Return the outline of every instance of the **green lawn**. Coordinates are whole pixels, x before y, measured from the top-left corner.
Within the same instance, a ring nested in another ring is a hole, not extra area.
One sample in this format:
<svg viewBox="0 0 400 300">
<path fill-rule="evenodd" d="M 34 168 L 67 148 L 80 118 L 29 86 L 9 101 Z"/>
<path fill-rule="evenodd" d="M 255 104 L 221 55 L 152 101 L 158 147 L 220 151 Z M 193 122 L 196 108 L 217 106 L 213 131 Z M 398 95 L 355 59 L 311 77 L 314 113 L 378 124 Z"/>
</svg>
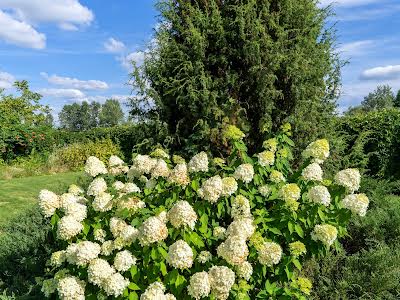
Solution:
<svg viewBox="0 0 400 300">
<path fill-rule="evenodd" d="M 82 174 L 81 172 L 70 172 L 68 173 L 61 173 L 53 175 L 47 175 L 30 177 L 18 178 L 7 180 L 0 180 L 0 225 L 4 224 L 16 216 L 24 210 L 32 206 L 37 201 L 37 197 L 41 189 L 47 189 L 61 194 L 70 184 L 75 183 Z"/>
</svg>

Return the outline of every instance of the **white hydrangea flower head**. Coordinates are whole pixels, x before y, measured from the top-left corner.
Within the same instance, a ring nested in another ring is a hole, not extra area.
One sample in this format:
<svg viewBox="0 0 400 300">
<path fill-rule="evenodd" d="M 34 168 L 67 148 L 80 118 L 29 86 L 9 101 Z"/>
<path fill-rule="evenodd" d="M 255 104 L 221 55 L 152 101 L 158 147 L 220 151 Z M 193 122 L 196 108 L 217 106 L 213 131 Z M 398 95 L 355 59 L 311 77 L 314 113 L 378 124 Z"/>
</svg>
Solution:
<svg viewBox="0 0 400 300">
<path fill-rule="evenodd" d="M 118 175 L 124 174 L 128 172 L 129 171 L 129 167 L 124 165 L 120 165 L 120 166 L 111 167 L 109 168 L 109 172 L 110 174 L 115 176 Z"/>
<path fill-rule="evenodd" d="M 193 263 L 193 252 L 191 248 L 186 242 L 182 240 L 179 240 L 170 246 L 169 245 L 167 260 L 168 264 L 177 269 L 187 269 L 191 267 Z"/>
<path fill-rule="evenodd" d="M 199 190 L 198 193 L 200 197 L 211 203 L 216 203 L 221 196 L 222 195 L 223 187 L 223 183 L 221 177 L 218 175 L 215 176 L 210 178 L 203 182 L 202 186 Z"/>
<path fill-rule="evenodd" d="M 263 151 L 257 155 L 258 159 L 258 163 L 262 166 L 264 167 L 273 165 L 275 161 L 275 156 L 274 152 L 270 151 Z"/>
<path fill-rule="evenodd" d="M 343 206 L 344 207 L 350 210 L 352 213 L 357 214 L 362 217 L 364 217 L 365 216 L 369 205 L 369 201 L 368 197 L 364 194 L 350 194 L 345 197 L 341 202 Z"/>
<path fill-rule="evenodd" d="M 119 181 L 115 181 L 112 186 L 115 190 L 120 191 L 124 188 L 125 184 L 123 182 Z"/>
<path fill-rule="evenodd" d="M 112 234 L 115 238 L 119 237 L 123 231 L 127 228 L 128 225 L 125 221 L 121 219 L 116 217 L 112 217 L 110 220 L 110 230 Z"/>
<path fill-rule="evenodd" d="M 52 253 L 50 260 L 50 265 L 56 267 L 60 267 L 66 260 L 66 251 L 62 250 L 63 251 L 57 251 Z"/>
<path fill-rule="evenodd" d="M 172 225 L 173 227 L 178 228 L 182 227 L 187 226 L 193 230 L 195 226 L 197 219 L 197 215 L 192 206 L 186 201 L 180 200 L 181 201 L 177 201 L 169 211 L 167 215 L 167 218 Z"/>
<path fill-rule="evenodd" d="M 271 193 L 271 188 L 267 185 L 263 185 L 258 188 L 260 189 L 258 189 L 260 194 L 265 197 L 269 196 Z"/>
<path fill-rule="evenodd" d="M 217 251 L 218 256 L 226 260 L 229 264 L 234 265 L 239 265 L 246 261 L 249 251 L 245 240 L 239 236 L 229 236 L 225 241 L 218 246 Z"/>
<path fill-rule="evenodd" d="M 267 150 L 272 152 L 275 153 L 277 149 L 278 143 L 276 139 L 277 138 L 272 138 L 270 139 L 269 139 L 263 142 L 263 147 Z"/>
<path fill-rule="evenodd" d="M 215 227 L 214 226 L 213 232 L 213 236 L 218 239 L 224 239 L 225 237 L 226 232 L 226 228 L 219 226 Z"/>
<path fill-rule="evenodd" d="M 98 157 L 90 156 L 87 160 L 84 169 L 86 173 L 92 177 L 95 177 L 101 174 L 107 174 L 107 169 L 104 163 L 97 158 Z"/>
<path fill-rule="evenodd" d="M 54 293 L 58 290 L 57 289 L 58 281 L 52 278 L 50 279 L 44 280 L 42 284 L 41 292 L 45 295 L 46 298 L 48 298 Z"/>
<path fill-rule="evenodd" d="M 166 162 L 162 159 L 157 159 L 154 167 L 151 172 L 151 177 L 154 178 L 162 177 L 166 178 L 169 176 L 170 172 L 170 170 Z"/>
<path fill-rule="evenodd" d="M 114 250 L 114 242 L 112 240 L 108 240 L 104 242 L 103 243 L 101 246 L 101 255 L 107 256 L 111 255 Z"/>
<path fill-rule="evenodd" d="M 239 278 L 243 278 L 244 279 L 247 281 L 249 281 L 253 273 L 253 269 L 252 265 L 248 261 L 244 261 L 244 262 L 236 266 L 236 273 Z"/>
<path fill-rule="evenodd" d="M 311 234 L 312 239 L 316 241 L 320 241 L 327 246 L 331 246 L 337 238 L 338 231 L 337 230 L 334 226 L 327 224 L 323 224 L 321 225 L 317 225 L 315 226 L 313 231 Z"/>
<path fill-rule="evenodd" d="M 171 183 L 174 183 L 181 186 L 186 186 L 190 181 L 189 177 L 186 163 L 178 163 L 170 173 L 168 179 Z"/>
<path fill-rule="evenodd" d="M 208 251 L 201 251 L 198 255 L 197 257 L 197 261 L 201 263 L 201 264 L 205 264 L 206 263 L 212 259 L 212 254 Z"/>
<path fill-rule="evenodd" d="M 113 205 L 113 197 L 111 194 L 103 192 L 95 196 L 95 198 L 93 202 L 92 201 L 92 206 L 95 211 L 104 212 L 109 211 L 112 209 Z"/>
<path fill-rule="evenodd" d="M 145 207 L 146 206 L 145 202 L 141 201 L 140 198 L 136 197 L 129 197 L 131 198 L 123 199 L 119 200 L 117 203 L 117 211 L 122 211 L 126 209 L 128 210 L 130 214 L 134 214 Z"/>
<path fill-rule="evenodd" d="M 60 299 L 65 300 L 84 300 L 85 298 L 85 287 L 86 283 L 84 281 L 80 280 L 76 277 L 72 276 L 67 276 L 63 278 L 61 278 L 58 282 L 57 289 Z"/>
<path fill-rule="evenodd" d="M 150 174 L 152 170 L 156 163 L 156 159 L 154 159 L 147 155 L 142 155 L 138 154 L 133 160 L 133 163 L 130 169 L 128 174 L 132 177 L 139 177 L 144 174 Z"/>
<path fill-rule="evenodd" d="M 59 197 L 60 201 L 60 207 L 64 210 L 68 208 L 71 205 L 75 203 L 78 203 L 79 199 L 79 197 L 72 193 L 64 193 Z"/>
<path fill-rule="evenodd" d="M 252 236 L 256 229 L 253 223 L 253 219 L 251 218 L 241 218 L 234 220 L 228 227 L 227 231 L 226 232 L 226 236 L 238 236 L 245 240 L 247 240 Z"/>
<path fill-rule="evenodd" d="M 197 300 L 198 300 L 209 295 L 211 290 L 210 284 L 209 277 L 207 272 L 198 272 L 194 274 L 193 274 L 190 279 L 188 289 L 188 294 L 193 298 Z"/>
<path fill-rule="evenodd" d="M 127 194 L 132 193 L 140 193 L 141 191 L 139 187 L 134 183 L 128 182 L 130 183 L 126 183 L 121 191 L 122 192 Z"/>
<path fill-rule="evenodd" d="M 125 272 L 131 268 L 132 266 L 136 264 L 137 259 L 131 252 L 127 250 L 124 250 L 117 253 L 114 259 L 114 268 L 120 272 Z"/>
<path fill-rule="evenodd" d="M 329 143 L 326 139 L 320 139 L 309 144 L 305 150 L 303 152 L 303 156 L 306 158 L 312 158 L 314 162 L 321 163 L 322 163 L 328 158 L 330 154 L 330 150 Z"/>
<path fill-rule="evenodd" d="M 237 191 L 238 187 L 238 186 L 237 182 L 234 177 L 224 177 L 222 180 L 222 196 L 229 196 L 233 194 Z"/>
<path fill-rule="evenodd" d="M 188 170 L 190 173 L 201 172 L 207 172 L 209 163 L 207 154 L 205 152 L 201 152 L 192 157 L 188 164 Z"/>
<path fill-rule="evenodd" d="M 161 221 L 164 223 L 167 223 L 168 221 L 168 215 L 166 211 L 161 211 L 156 217 Z"/>
<path fill-rule="evenodd" d="M 358 169 L 354 169 L 350 168 L 338 172 L 335 177 L 335 183 L 339 185 L 344 187 L 351 193 L 353 193 L 359 189 L 360 185 L 361 178 L 360 173 Z"/>
<path fill-rule="evenodd" d="M 101 287 L 103 286 L 103 282 L 110 276 L 116 272 L 114 268 L 105 260 L 100 258 L 96 258 L 96 259 L 91 260 L 88 266 L 87 272 L 88 274 L 88 281 L 93 284 L 98 286 Z"/>
<path fill-rule="evenodd" d="M 95 229 L 94 232 L 94 238 L 97 242 L 98 241 L 102 243 L 106 241 L 105 240 L 106 235 L 107 235 L 105 230 L 101 229 Z"/>
<path fill-rule="evenodd" d="M 119 238 L 121 238 L 125 245 L 128 246 L 135 242 L 139 235 L 139 230 L 134 227 L 130 225 L 128 225 L 120 235 Z"/>
<path fill-rule="evenodd" d="M 118 297 L 123 294 L 123 292 L 127 287 L 129 284 L 129 280 L 125 278 L 119 273 L 115 273 L 105 279 L 102 286 L 104 290 L 108 296 Z"/>
<path fill-rule="evenodd" d="M 111 155 L 109 159 L 109 162 L 108 163 L 110 167 L 115 167 L 124 165 L 125 163 L 122 159 L 115 155 Z"/>
<path fill-rule="evenodd" d="M 165 300 L 176 300 L 176 297 L 173 295 L 169 293 L 167 294 L 165 294 Z"/>
<path fill-rule="evenodd" d="M 64 211 L 66 215 L 71 216 L 77 220 L 79 222 L 83 221 L 87 216 L 87 209 L 86 205 L 75 202 L 76 203 L 72 203 L 65 207 L 64 206 Z"/>
<path fill-rule="evenodd" d="M 154 282 L 148 286 L 143 294 L 141 295 L 140 300 L 166 300 L 166 296 L 164 295 L 165 289 L 164 285 L 162 283 L 158 282 Z"/>
<path fill-rule="evenodd" d="M 54 193 L 50 191 L 46 190 L 41 190 L 39 194 L 39 206 L 41 210 L 41 211 L 45 217 L 49 217 L 53 216 L 57 208 L 61 206 L 60 198 Z"/>
<path fill-rule="evenodd" d="M 83 229 L 83 225 L 73 217 L 71 216 L 64 216 L 59 220 L 57 230 L 57 237 L 62 240 L 67 241 L 79 234 Z"/>
<path fill-rule="evenodd" d="M 263 265 L 270 266 L 272 266 L 279 263 L 281 259 L 282 255 L 282 249 L 280 245 L 274 242 L 264 242 L 260 248 L 258 250 L 258 258 L 259 262 Z"/>
<path fill-rule="evenodd" d="M 98 195 L 105 192 L 107 189 L 107 184 L 104 178 L 100 177 L 99 178 L 95 178 L 90 184 L 87 191 L 87 195 L 94 196 Z"/>
<path fill-rule="evenodd" d="M 311 201 L 315 203 L 324 205 L 325 206 L 329 206 L 331 202 L 331 196 L 326 186 L 313 186 L 308 192 L 308 196 Z"/>
<path fill-rule="evenodd" d="M 231 212 L 231 216 L 235 219 L 242 218 L 247 218 L 251 217 L 251 211 L 250 204 L 249 200 L 245 197 L 241 195 L 237 195 L 234 200 L 232 204 Z"/>
<path fill-rule="evenodd" d="M 301 195 L 301 191 L 298 185 L 294 183 L 289 183 L 291 184 L 286 184 L 282 187 L 280 191 L 280 195 L 284 201 L 297 200 L 299 199 Z"/>
<path fill-rule="evenodd" d="M 67 247 L 66 254 L 67 261 L 71 264 L 80 266 L 84 266 L 88 264 L 92 260 L 98 257 L 101 251 L 101 247 L 99 244 L 88 241 L 83 241 L 76 244 L 72 244 Z"/>
<path fill-rule="evenodd" d="M 276 183 L 285 182 L 286 180 L 284 176 L 281 172 L 276 170 L 272 170 L 270 174 L 270 176 L 269 178 L 271 182 Z"/>
<path fill-rule="evenodd" d="M 225 266 L 212 266 L 208 272 L 211 291 L 211 294 L 218 300 L 226 300 L 229 296 L 230 291 L 235 282 L 235 273 L 229 268 Z"/>
<path fill-rule="evenodd" d="M 233 176 L 236 180 L 240 180 L 246 183 L 248 183 L 252 181 L 254 176 L 254 169 L 252 165 L 247 163 L 246 164 L 242 164 L 237 167 L 233 175 Z"/>
<path fill-rule="evenodd" d="M 319 164 L 314 162 L 314 163 L 309 164 L 306 168 L 303 169 L 302 174 L 305 180 L 312 181 L 322 181 L 323 179 L 323 171 Z"/>
<path fill-rule="evenodd" d="M 168 230 L 166 225 L 164 221 L 159 218 L 155 216 L 152 216 L 143 222 L 139 229 L 139 241 L 142 246 L 150 245 L 150 244 L 158 242 L 165 240 L 168 236 Z"/>
<path fill-rule="evenodd" d="M 80 187 L 74 184 L 72 184 L 69 186 L 68 193 L 74 194 L 72 195 L 78 196 L 84 193 L 84 190 Z"/>
</svg>

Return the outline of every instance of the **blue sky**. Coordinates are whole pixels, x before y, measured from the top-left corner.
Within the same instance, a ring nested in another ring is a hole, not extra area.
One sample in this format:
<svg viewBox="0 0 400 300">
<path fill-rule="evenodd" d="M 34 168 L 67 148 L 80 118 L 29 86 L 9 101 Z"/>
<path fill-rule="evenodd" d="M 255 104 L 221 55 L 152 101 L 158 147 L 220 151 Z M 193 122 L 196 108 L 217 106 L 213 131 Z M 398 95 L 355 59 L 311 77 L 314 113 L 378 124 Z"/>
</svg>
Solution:
<svg viewBox="0 0 400 300">
<path fill-rule="evenodd" d="M 127 0 L 101 1 L 90 0 L 0 0 L 0 88 L 5 88 L 7 92 L 12 92 L 12 81 L 25 79 L 29 81 L 32 89 L 44 95 L 42 103 L 50 105 L 56 115 L 63 105 L 68 103 L 97 100 L 101 102 L 110 97 L 118 98 L 123 103 L 131 91 L 126 83 L 129 78 L 129 59 L 142 60 L 141 52 L 150 41 L 153 29 L 157 22 L 157 12 L 154 8 L 154 0 L 131 1 Z M 332 21 L 337 21 L 338 37 L 338 50 L 344 59 L 348 59 L 349 63 L 343 70 L 343 84 L 342 95 L 339 102 L 339 110 L 342 111 L 351 105 L 356 105 L 379 84 L 390 84 L 396 92 L 400 87 L 400 15 L 400 0 L 337 0 L 334 5 L 336 14 Z M 327 5 L 332 0 L 322 0 L 320 5 Z"/>
</svg>

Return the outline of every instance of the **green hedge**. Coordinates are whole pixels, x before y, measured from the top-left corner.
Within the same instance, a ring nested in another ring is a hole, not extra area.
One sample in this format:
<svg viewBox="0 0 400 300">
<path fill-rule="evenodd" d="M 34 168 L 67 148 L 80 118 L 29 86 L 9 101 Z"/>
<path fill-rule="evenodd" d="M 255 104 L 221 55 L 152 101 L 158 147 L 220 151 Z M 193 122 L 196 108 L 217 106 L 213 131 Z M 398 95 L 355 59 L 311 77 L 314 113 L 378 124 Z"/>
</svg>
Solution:
<svg viewBox="0 0 400 300">
<path fill-rule="evenodd" d="M 351 165 L 365 170 L 367 174 L 375 177 L 386 178 L 400 178 L 400 109 L 390 109 L 375 112 L 341 117 L 337 119 L 336 128 L 337 136 L 342 142 L 341 155 L 338 156 L 342 165 Z"/>
</svg>

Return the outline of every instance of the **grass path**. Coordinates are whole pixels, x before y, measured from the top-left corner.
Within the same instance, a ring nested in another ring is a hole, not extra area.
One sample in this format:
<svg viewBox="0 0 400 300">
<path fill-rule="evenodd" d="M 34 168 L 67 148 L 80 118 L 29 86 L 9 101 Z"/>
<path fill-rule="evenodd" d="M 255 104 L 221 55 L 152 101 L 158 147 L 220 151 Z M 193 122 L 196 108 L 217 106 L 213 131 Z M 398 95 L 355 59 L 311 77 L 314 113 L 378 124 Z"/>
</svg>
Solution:
<svg viewBox="0 0 400 300">
<path fill-rule="evenodd" d="M 64 192 L 69 185 L 76 182 L 83 173 L 77 172 L 71 172 L 67 173 L 62 173 L 51 175 L 46 175 L 30 177 L 18 178 L 7 180 L 0 180 L 0 225 L 4 224 L 8 221 L 16 216 L 24 210 L 32 206 L 37 201 L 37 197 L 41 189 L 48 189 L 57 193 Z"/>
</svg>

